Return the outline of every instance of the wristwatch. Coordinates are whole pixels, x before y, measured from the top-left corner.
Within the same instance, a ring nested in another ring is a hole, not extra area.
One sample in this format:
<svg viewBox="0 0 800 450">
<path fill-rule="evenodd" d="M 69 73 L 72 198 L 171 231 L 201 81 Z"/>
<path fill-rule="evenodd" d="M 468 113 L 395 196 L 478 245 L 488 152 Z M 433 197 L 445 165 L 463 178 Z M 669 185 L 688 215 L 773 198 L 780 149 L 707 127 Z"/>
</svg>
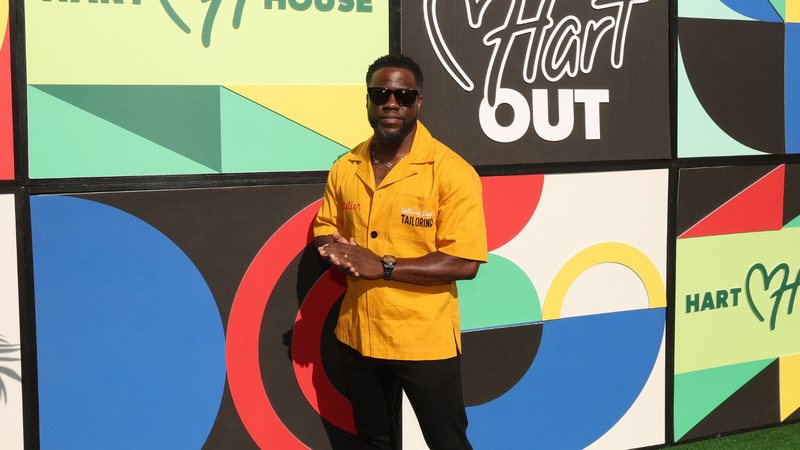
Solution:
<svg viewBox="0 0 800 450">
<path fill-rule="evenodd" d="M 391 255 L 384 255 L 380 260 L 383 266 L 383 280 L 390 280 L 397 261 L 395 257 Z"/>
</svg>

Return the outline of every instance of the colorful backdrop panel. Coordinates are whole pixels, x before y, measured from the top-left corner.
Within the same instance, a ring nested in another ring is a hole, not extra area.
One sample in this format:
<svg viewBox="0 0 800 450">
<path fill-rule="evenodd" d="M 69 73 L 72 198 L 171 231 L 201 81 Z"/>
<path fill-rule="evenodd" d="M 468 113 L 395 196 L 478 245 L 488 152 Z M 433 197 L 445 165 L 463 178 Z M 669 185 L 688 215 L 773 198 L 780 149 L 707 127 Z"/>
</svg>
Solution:
<svg viewBox="0 0 800 450">
<path fill-rule="evenodd" d="M 464 347 L 463 372 L 470 425 L 468 433 L 476 448 L 631 448 L 664 443 L 664 360 L 667 182 L 667 170 L 583 174 L 513 176 L 484 178 L 484 184 L 490 258 L 475 280 L 460 284 Z"/>
<path fill-rule="evenodd" d="M 402 50 L 422 63 L 429 89 L 423 93 L 426 100 L 422 116 L 438 137 L 456 149 L 473 164 L 500 164 L 641 159 L 665 159 L 670 157 L 668 61 L 668 0 L 655 0 L 574 2 L 562 0 L 496 2 L 423 0 L 402 3 Z"/>
<path fill-rule="evenodd" d="M 12 107 L 11 65 L 10 32 L 9 5 L 8 0 L 0 0 L 0 35 L 2 39 L 0 46 L 0 180 L 9 180 L 14 178 L 13 120 Z"/>
<path fill-rule="evenodd" d="M 23 449 L 23 420 L 22 399 L 19 308 L 15 212 L 15 200 L 12 194 L 0 194 L 0 447 L 11 449 Z"/>
<path fill-rule="evenodd" d="M 336 157 L 365 138 L 370 130 L 365 119 L 363 85 L 367 63 L 388 50 L 388 3 L 368 0 L 329 1 L 203 2 L 198 3 L 129 1 L 108 3 L 40 1 L 25 1 L 28 97 L 29 171 L 31 178 L 43 178 L 325 170 Z M 60 35 L 70 39 L 52 39 Z"/>
<path fill-rule="evenodd" d="M 38 343 L 41 447 L 103 448 L 135 435 L 136 445 L 158 448 L 176 444 L 210 448 L 353 448 L 354 440 L 351 407 L 343 392 L 338 353 L 332 332 L 345 284 L 338 274 L 328 270 L 310 244 L 310 224 L 319 206 L 322 185 L 306 185 L 41 196 L 31 198 Z M 543 445 L 604 448 L 632 447 L 664 443 L 664 277 L 666 230 L 666 170 L 582 175 L 491 177 L 483 178 L 491 257 L 474 281 L 460 283 L 464 338 L 464 373 L 471 437 L 478 447 L 531 435 L 531 429 L 548 424 L 536 438 Z M 66 415 L 81 417 L 67 427 L 60 418 Z M 582 358 L 562 358 L 565 347 Z M 590 217 L 593 233 L 581 233 Z M 143 389 L 131 391 L 130 382 Z M 602 392 L 591 387 L 604 383 Z"/>
<path fill-rule="evenodd" d="M 684 169 L 680 173 L 677 229 L 675 335 L 675 440 L 683 440 L 800 419 L 799 373 L 800 349 L 800 315 L 794 313 L 795 299 L 800 282 L 798 250 L 800 243 L 800 165 Z"/>
<path fill-rule="evenodd" d="M 678 0 L 678 36 L 679 46 L 678 69 L 678 157 L 691 157 L 800 153 L 800 133 L 796 124 L 800 122 L 800 21 L 797 14 L 797 4 L 793 1 L 761 0 L 751 2 L 723 0 Z"/>
</svg>

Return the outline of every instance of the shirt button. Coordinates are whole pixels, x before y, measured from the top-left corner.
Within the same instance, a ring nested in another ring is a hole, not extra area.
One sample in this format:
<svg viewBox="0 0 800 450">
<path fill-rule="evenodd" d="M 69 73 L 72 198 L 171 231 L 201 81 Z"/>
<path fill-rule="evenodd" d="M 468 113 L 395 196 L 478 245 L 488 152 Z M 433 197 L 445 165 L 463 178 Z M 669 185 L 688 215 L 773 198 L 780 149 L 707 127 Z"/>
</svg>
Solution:
<svg viewBox="0 0 800 450">
<path fill-rule="evenodd" d="M 373 238 L 373 239 L 378 237 L 378 235 L 377 231 L 372 231 L 370 234 L 371 238 Z"/>
</svg>

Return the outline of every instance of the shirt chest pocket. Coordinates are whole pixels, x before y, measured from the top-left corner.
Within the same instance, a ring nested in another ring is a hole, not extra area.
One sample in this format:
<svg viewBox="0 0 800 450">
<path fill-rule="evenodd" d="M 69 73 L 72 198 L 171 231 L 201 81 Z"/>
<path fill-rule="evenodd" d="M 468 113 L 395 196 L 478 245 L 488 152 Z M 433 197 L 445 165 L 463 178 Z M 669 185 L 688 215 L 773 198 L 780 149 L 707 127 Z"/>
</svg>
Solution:
<svg viewBox="0 0 800 450">
<path fill-rule="evenodd" d="M 401 193 L 397 193 L 392 210 L 390 230 L 392 239 L 403 239 L 429 243 L 434 243 L 436 234 L 436 224 L 438 203 L 436 198 L 431 198 Z"/>
</svg>

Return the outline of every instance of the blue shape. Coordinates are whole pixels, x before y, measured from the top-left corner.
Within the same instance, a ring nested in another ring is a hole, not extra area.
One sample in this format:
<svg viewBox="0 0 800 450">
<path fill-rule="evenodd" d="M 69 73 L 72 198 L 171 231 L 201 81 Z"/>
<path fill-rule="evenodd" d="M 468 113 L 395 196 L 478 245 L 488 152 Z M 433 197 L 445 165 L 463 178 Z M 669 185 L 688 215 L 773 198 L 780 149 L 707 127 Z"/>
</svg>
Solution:
<svg viewBox="0 0 800 450">
<path fill-rule="evenodd" d="M 505 394 L 494 401 L 467 409 L 469 422 L 469 438 L 475 448 L 521 448 L 576 449 L 585 447 L 599 438 L 619 420 L 634 402 L 650 376 L 660 348 L 665 326 L 665 309 L 658 308 L 544 321 L 542 339 L 535 359 L 529 370 L 517 384 Z"/>
<path fill-rule="evenodd" d="M 767 22 L 784 22 L 783 18 L 779 14 L 769 0 L 721 0 L 721 2 L 733 10 L 747 17 L 757 20 Z"/>
<path fill-rule="evenodd" d="M 786 153 L 793 154 L 800 153 L 800 23 L 785 23 L 785 39 L 786 43 L 785 54 L 785 65 L 786 69 L 785 78 L 785 113 L 786 135 Z"/>
<path fill-rule="evenodd" d="M 225 338 L 218 307 L 203 277 L 186 255 L 169 238 L 138 218 L 106 205 L 67 196 L 31 197 L 32 228 L 36 305 L 41 449 L 201 449 L 217 417 L 225 382 Z"/>
</svg>

